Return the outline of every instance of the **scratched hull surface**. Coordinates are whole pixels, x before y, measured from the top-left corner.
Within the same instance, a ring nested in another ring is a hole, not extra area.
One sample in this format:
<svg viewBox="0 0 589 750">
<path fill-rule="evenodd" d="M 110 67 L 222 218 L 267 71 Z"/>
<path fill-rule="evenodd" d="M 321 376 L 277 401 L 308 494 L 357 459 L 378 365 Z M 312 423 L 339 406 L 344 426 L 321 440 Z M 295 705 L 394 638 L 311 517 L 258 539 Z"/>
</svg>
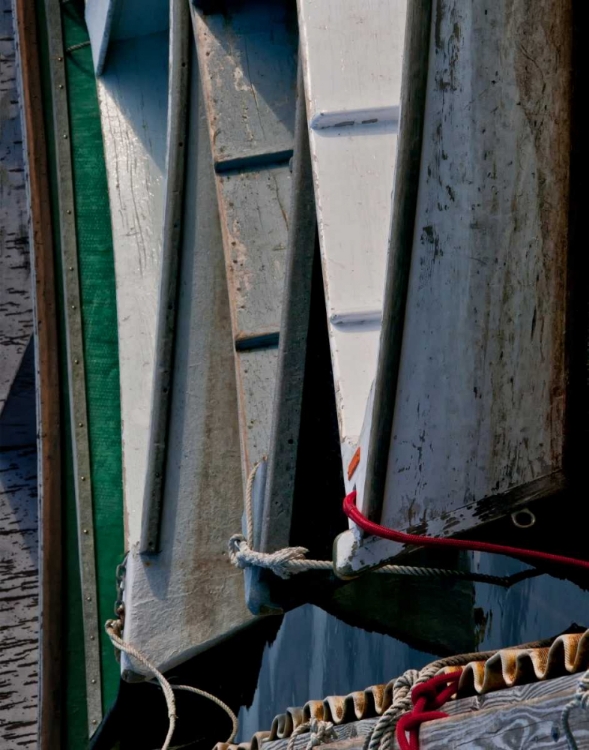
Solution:
<svg viewBox="0 0 589 750">
<path fill-rule="evenodd" d="M 226 554 L 227 535 L 241 528 L 242 498 L 239 439 L 231 325 L 221 237 L 208 135 L 195 57 L 192 62 L 182 251 L 179 262 L 178 309 L 173 385 L 170 412 L 166 474 L 161 527 L 161 553 L 143 558 L 135 545 L 130 548 L 125 589 L 125 637 L 144 653 L 161 669 L 170 669 L 252 621 L 245 605 L 242 571 L 231 567 Z M 138 665 L 123 657 L 122 670 L 142 671 Z"/>
</svg>

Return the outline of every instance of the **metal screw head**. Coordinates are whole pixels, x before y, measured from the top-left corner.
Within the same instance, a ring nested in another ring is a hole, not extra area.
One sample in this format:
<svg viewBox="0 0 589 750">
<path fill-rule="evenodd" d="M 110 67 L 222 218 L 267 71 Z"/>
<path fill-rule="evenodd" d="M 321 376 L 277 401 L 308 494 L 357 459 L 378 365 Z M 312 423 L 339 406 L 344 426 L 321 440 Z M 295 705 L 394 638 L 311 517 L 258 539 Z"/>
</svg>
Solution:
<svg viewBox="0 0 589 750">
<path fill-rule="evenodd" d="M 80 477 L 81 481 L 85 481 L 86 477 L 83 475 Z"/>
<path fill-rule="evenodd" d="M 78 364 L 79 362 L 79 360 L 78 359 L 74 359 L 74 364 Z"/>
<path fill-rule="evenodd" d="M 95 640 L 95 636 L 93 635 L 91 635 L 90 638 L 91 641 Z"/>
<path fill-rule="evenodd" d="M 83 427 L 83 423 L 81 422 L 79 422 L 78 425 L 79 428 L 82 428 Z"/>
<path fill-rule="evenodd" d="M 63 135 L 63 139 L 68 139 L 68 135 L 64 133 Z"/>
<path fill-rule="evenodd" d="M 72 212 L 69 208 L 67 211 L 66 209 L 66 214 L 71 215 Z M 63 136 L 66 137 L 68 136 Z"/>
<path fill-rule="evenodd" d="M 91 684 L 96 684 L 96 679 L 92 678 L 94 679 L 91 679 Z"/>
<path fill-rule="evenodd" d="M 92 720 L 92 724 L 95 725 L 97 724 L 97 720 L 93 719 L 95 720 Z"/>
<path fill-rule="evenodd" d="M 58 56 L 57 59 L 57 60 L 61 62 L 63 61 L 63 57 L 62 56 Z"/>
<path fill-rule="evenodd" d="M 89 602 L 93 600 L 92 599 L 90 596 L 87 596 L 85 600 Z M 93 637 L 94 636 L 91 636 L 91 640 Z"/>
<path fill-rule="evenodd" d="M 89 533 L 88 529 L 83 529 L 83 534 L 87 535 Z"/>
<path fill-rule="evenodd" d="M 63 88 L 64 90 L 64 86 L 63 84 L 59 84 L 58 88 L 62 90 Z"/>
<path fill-rule="evenodd" d="M 74 310 L 76 309 L 75 305 L 71 305 L 71 309 Z"/>
</svg>

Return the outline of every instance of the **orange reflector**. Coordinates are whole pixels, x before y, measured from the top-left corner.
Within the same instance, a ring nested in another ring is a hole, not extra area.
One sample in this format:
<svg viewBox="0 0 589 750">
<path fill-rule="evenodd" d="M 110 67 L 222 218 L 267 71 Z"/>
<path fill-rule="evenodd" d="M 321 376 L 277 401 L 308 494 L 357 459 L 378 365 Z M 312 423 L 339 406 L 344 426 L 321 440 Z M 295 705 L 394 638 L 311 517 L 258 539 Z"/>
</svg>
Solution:
<svg viewBox="0 0 589 750">
<path fill-rule="evenodd" d="M 361 452 L 360 445 L 356 450 L 349 464 L 347 472 L 348 480 L 350 480 L 354 474 L 360 462 Z"/>
</svg>

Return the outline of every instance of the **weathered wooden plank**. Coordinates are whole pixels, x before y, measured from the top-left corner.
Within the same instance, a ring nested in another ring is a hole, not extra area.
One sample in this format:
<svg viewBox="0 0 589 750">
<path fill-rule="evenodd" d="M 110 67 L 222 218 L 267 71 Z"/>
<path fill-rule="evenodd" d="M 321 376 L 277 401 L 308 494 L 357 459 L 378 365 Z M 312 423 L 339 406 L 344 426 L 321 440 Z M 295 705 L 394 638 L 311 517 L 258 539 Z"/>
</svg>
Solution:
<svg viewBox="0 0 589 750">
<path fill-rule="evenodd" d="M 21 119 L 17 89 L 17 72 L 13 15 L 11 11 L 11 0 L 1 0 L 0 5 L 0 353 L 0 415 L 7 398 L 33 330 L 33 319 L 27 215 L 27 202 L 23 156 Z"/>
<path fill-rule="evenodd" d="M 146 654 L 161 669 L 167 670 L 253 621 L 245 605 L 243 573 L 229 564 L 226 551 L 228 533 L 241 527 L 243 507 L 233 344 L 225 267 L 204 101 L 200 95 L 196 59 L 192 61 L 182 248 L 180 260 L 174 373 L 170 415 L 160 554 L 142 557 L 134 546 L 130 549 L 125 587 L 125 637 Z M 131 672 L 142 672 L 142 668 L 123 657 L 123 675 L 132 680 Z"/>
<path fill-rule="evenodd" d="M 486 694 L 448 702 L 442 709 L 449 717 L 423 724 L 420 731 L 420 747 L 427 750 L 443 746 L 451 748 L 513 748 L 519 750 L 538 747 L 565 750 L 569 747 L 562 731 L 561 712 L 576 690 L 581 675 L 572 675 L 542 682 L 538 682 Z M 357 729 L 355 735 L 327 744 L 328 750 L 361 750 L 364 745 L 364 733 L 376 722 L 372 720 L 353 724 Z M 570 725 L 580 749 L 589 747 L 589 714 L 579 707 L 571 712 Z M 273 750 L 279 750 L 283 745 L 279 742 L 273 742 Z M 393 747 L 397 750 L 398 746 L 396 740 Z"/>
<path fill-rule="evenodd" d="M 172 366 L 179 257 L 180 253 L 184 186 L 185 149 L 188 101 L 189 59 L 191 32 L 188 5 L 182 0 L 173 0 L 170 4 L 168 103 L 168 118 L 166 144 L 166 177 L 164 217 L 162 232 L 161 268 L 157 309 L 157 325 L 155 347 L 155 362 L 150 423 L 149 448 L 144 503 L 142 514 L 141 552 L 158 552 L 167 436 L 171 384 L 173 375 Z"/>
<path fill-rule="evenodd" d="M 479 698 L 456 701 L 460 705 L 452 706 L 452 717 L 424 725 L 420 732 L 420 746 L 426 750 L 440 747 L 441 743 L 450 748 L 468 748 L 474 750 L 484 750 L 494 748 L 516 748 L 523 750 L 530 748 L 551 748 L 555 750 L 568 750 L 569 745 L 562 728 L 561 713 L 574 694 L 580 676 L 563 678 L 532 686 L 518 695 L 514 694 L 511 701 L 490 708 L 479 710 L 485 703 Z M 583 708 L 572 710 L 570 724 L 579 750 L 589 747 L 589 716 Z M 500 692 L 515 693 L 516 689 Z"/>
<path fill-rule="evenodd" d="M 101 113 L 113 233 L 118 310 L 125 514 L 128 546 L 139 542 L 148 457 L 149 428 L 155 360 L 155 339 L 163 222 L 167 114 L 168 36 L 166 32 L 116 43 L 111 46 L 108 70 L 98 81 L 98 94 Z"/>
<path fill-rule="evenodd" d="M 533 6 L 504 0 L 490 5 L 462 6 L 452 1 L 434 6 L 423 149 L 398 387 L 390 396 L 395 403 L 381 521 L 386 526 L 437 536 L 461 532 L 562 487 L 566 396 L 565 323 L 567 312 L 568 194 L 569 190 L 571 5 L 548 0 Z M 370 542 L 349 556 L 381 561 L 399 552 L 398 546 Z"/>
<path fill-rule="evenodd" d="M 220 198 L 221 220 L 225 227 L 227 249 L 229 253 L 227 265 L 230 289 L 235 293 L 232 307 L 236 337 L 264 331 L 279 331 L 282 303 L 286 246 L 285 241 L 288 230 L 287 216 L 289 209 L 291 177 L 288 165 L 270 166 L 266 169 L 231 173 L 217 176 Z"/>
<path fill-rule="evenodd" d="M 243 474 L 244 484 L 252 467 L 268 451 L 276 371 L 276 355 L 282 307 L 291 177 L 287 162 L 292 153 L 296 91 L 296 19 L 288 10 L 288 4 L 259 1 L 250 4 L 228 3 L 224 13 L 195 11 L 193 16 L 217 185 L 235 347 Z"/>
<path fill-rule="evenodd" d="M 328 1 L 299 0 L 298 5 L 308 113 L 331 348 L 343 458 L 347 465 L 359 435 L 376 366 L 383 298 L 387 245 L 396 147 L 406 0 L 332 0 Z"/>
<path fill-rule="evenodd" d="M 197 16 L 197 30 L 204 89 L 209 113 L 209 126 L 216 169 L 238 168 L 246 158 L 258 162 L 266 156 L 269 162 L 275 161 L 274 153 L 289 157 L 292 152 L 294 124 L 294 95 L 296 88 L 296 24 L 287 3 L 256 0 L 240 8 L 238 3 L 227 2 L 225 12 Z"/>
<path fill-rule="evenodd" d="M 62 593 L 61 589 L 62 553 L 61 512 L 60 403 L 54 251 L 45 129 L 43 111 L 37 31 L 36 4 L 23 0 L 16 0 L 14 7 L 18 42 L 20 79 L 19 86 L 23 126 L 24 156 L 28 185 L 29 212 L 35 318 L 35 355 L 38 493 L 40 602 L 38 701 L 38 750 L 50 750 L 61 745 L 61 681 Z"/>
<path fill-rule="evenodd" d="M 420 0 L 409 5 L 406 21 L 405 46 L 403 57 L 403 76 L 401 92 L 401 117 L 389 244 L 389 254 L 381 341 L 388 341 L 380 350 L 376 375 L 358 449 L 361 466 L 356 479 L 353 471 L 348 470 L 347 490 L 352 491 L 352 483 L 357 481 L 358 503 L 369 518 L 379 517 L 388 464 L 388 442 L 394 414 L 394 401 L 390 395 L 396 393 L 401 359 L 409 274 L 410 272 L 425 116 L 432 10 L 432 0 Z M 364 488 L 366 475 L 371 478 Z"/>
<path fill-rule="evenodd" d="M 566 279 L 570 126 L 570 3 L 543 0 L 540 7 L 504 0 L 489 7 L 467 7 L 451 2 L 436 8 L 418 202 L 403 348 L 383 513 L 384 524 L 397 528 L 418 527 L 425 533 L 452 533 L 476 524 L 485 503 L 477 510 L 475 503 L 562 470 L 566 373 L 565 354 Z"/>
<path fill-rule="evenodd" d="M 0 631 L 2 635 L 0 642 L 0 689 L 2 696 L 0 707 L 0 743 L 5 750 L 33 749 L 37 747 L 38 663 L 39 616 L 38 609 L 38 545 L 36 448 L 34 442 L 30 445 L 16 449 L 4 448 L 0 451 Z M 28 389 L 29 417 L 34 426 L 34 389 Z M 10 443 L 9 428 L 0 423 L 3 445 Z"/>
<path fill-rule="evenodd" d="M 299 57 L 297 79 L 297 94 L 291 199 L 288 241 L 285 263 L 285 283 L 282 320 L 280 324 L 282 335 L 279 346 L 276 381 L 268 462 L 268 477 L 263 498 L 263 508 L 259 509 L 259 537 L 256 541 L 256 548 L 264 552 L 272 552 L 290 545 L 296 471 L 299 443 L 311 301 L 313 270 L 316 246 L 317 228 L 312 169 L 308 133 L 302 62 Z"/>
</svg>

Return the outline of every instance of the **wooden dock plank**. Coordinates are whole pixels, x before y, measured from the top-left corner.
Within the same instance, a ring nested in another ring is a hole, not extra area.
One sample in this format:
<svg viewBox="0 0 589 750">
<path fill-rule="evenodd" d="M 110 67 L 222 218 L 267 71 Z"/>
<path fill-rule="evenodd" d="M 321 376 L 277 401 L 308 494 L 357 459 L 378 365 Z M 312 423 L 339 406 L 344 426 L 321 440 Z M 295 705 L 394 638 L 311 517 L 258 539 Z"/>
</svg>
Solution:
<svg viewBox="0 0 589 750">
<path fill-rule="evenodd" d="M 448 714 L 448 718 L 424 723 L 420 730 L 420 749 L 427 750 L 446 746 L 452 749 L 487 750 L 498 748 L 524 750 L 547 748 L 554 750 L 568 750 L 569 746 L 563 732 L 561 716 L 564 707 L 574 695 L 581 675 L 577 674 L 493 692 L 484 695 L 460 699 L 446 703 L 442 710 Z M 570 725 L 579 750 L 589 749 L 589 712 L 579 707 L 570 712 Z M 326 750 L 363 750 L 368 722 L 357 722 L 353 727 L 358 727 L 357 735 L 325 745 Z M 274 742 L 272 750 L 279 750 L 279 742 Z M 394 750 L 398 750 L 398 744 L 395 739 Z"/>
<path fill-rule="evenodd" d="M 0 252 L 0 414 L 7 398 L 33 330 L 33 310 L 29 250 L 27 200 L 22 141 L 23 142 L 18 92 L 14 26 L 10 0 L 1 0 L 0 7 Z"/>
<path fill-rule="evenodd" d="M 15 379 L 5 409 L 0 418 L 0 634 L 0 690 L 2 697 L 0 704 L 0 743 L 3 749 L 37 748 L 39 672 L 38 674 L 39 639 L 39 576 L 37 486 L 37 462 L 35 418 L 35 392 L 33 351 L 30 345 Z"/>
</svg>

